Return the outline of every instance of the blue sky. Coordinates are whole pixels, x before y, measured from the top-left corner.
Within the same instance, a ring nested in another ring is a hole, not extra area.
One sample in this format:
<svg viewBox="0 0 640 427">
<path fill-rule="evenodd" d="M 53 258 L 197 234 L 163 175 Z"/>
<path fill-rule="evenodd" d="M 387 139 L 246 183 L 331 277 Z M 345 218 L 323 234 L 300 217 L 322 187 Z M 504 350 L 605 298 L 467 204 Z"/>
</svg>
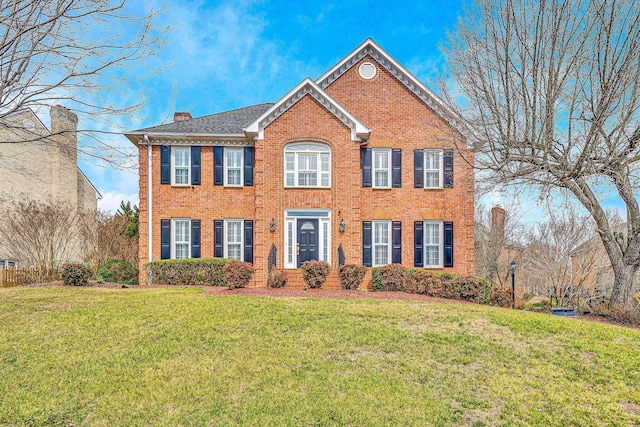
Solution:
<svg viewBox="0 0 640 427">
<path fill-rule="evenodd" d="M 163 21 L 170 21 L 175 29 L 167 34 L 168 47 L 160 55 L 150 61 L 151 66 L 168 63 L 159 73 L 143 80 L 132 82 L 128 92 L 132 99 L 142 97 L 146 100 L 140 117 L 124 127 L 127 131 L 172 121 L 174 111 L 188 111 L 195 117 L 264 102 L 275 102 L 306 77 L 317 78 L 367 38 L 371 37 L 406 68 L 437 93 L 439 81 L 448 78 L 443 58 L 438 48 L 462 11 L 462 2 L 453 0 L 392 1 L 189 1 L 167 1 Z M 100 207 L 113 213 L 123 199 L 138 204 L 138 178 L 135 171 L 119 171 L 112 168 L 96 167 L 94 162 L 82 161 L 80 166 L 103 195 Z M 543 211 L 532 198 L 515 201 L 528 223 L 542 218 Z M 511 206 L 513 197 L 494 193 L 482 199 L 485 204 Z M 161 0 L 130 3 L 135 8 L 162 6 Z M 130 146 L 125 136 L 114 137 L 114 144 Z M 606 204 L 615 206 L 619 204 L 612 200 Z"/>
</svg>

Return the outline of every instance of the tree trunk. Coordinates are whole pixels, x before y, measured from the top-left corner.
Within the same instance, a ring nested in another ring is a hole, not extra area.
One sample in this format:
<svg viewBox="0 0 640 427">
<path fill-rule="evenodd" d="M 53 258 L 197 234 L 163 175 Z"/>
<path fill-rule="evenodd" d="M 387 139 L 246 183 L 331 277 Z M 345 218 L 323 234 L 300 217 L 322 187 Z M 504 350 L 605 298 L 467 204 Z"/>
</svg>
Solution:
<svg viewBox="0 0 640 427">
<path fill-rule="evenodd" d="M 632 298 L 636 273 L 638 269 L 638 265 L 627 265 L 622 262 L 613 266 L 614 280 L 610 304 L 628 303 Z"/>
</svg>

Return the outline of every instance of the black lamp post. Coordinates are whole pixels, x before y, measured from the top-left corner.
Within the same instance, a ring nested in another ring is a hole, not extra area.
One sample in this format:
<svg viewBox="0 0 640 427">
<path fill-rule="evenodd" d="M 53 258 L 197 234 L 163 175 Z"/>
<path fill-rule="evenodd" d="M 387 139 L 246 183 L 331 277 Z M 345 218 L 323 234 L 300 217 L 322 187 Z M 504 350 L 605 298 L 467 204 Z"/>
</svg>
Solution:
<svg viewBox="0 0 640 427">
<path fill-rule="evenodd" d="M 517 265 L 515 261 L 510 262 L 510 269 L 512 281 L 512 309 L 516 308 L 515 307 L 515 272 Z"/>
</svg>

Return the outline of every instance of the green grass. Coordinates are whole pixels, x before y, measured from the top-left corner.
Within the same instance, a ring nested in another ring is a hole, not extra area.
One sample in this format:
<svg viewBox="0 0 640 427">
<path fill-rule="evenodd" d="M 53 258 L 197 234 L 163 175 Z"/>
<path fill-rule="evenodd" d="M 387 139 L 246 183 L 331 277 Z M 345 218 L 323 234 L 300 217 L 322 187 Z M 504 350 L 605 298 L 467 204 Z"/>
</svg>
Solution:
<svg viewBox="0 0 640 427">
<path fill-rule="evenodd" d="M 324 425 L 442 425 L 509 425 L 520 426 L 640 425 L 640 331 L 610 325 L 468 304 L 355 299 L 341 300 L 225 297 L 208 297 L 198 289 L 110 289 L 58 287 L 0 289 L 0 424 L 19 425 Z"/>
</svg>

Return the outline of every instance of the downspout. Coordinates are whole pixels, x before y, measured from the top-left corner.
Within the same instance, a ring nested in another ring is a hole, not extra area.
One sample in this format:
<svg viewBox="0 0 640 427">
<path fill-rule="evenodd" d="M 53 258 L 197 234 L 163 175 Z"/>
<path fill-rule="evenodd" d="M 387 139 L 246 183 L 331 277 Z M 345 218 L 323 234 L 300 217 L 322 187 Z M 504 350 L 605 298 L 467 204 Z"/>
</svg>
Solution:
<svg viewBox="0 0 640 427">
<path fill-rule="evenodd" d="M 153 241 L 152 237 L 153 233 L 153 219 L 152 210 L 153 206 L 152 189 L 152 175 L 153 177 L 152 168 L 152 148 L 147 134 L 144 135 L 144 140 L 147 145 L 147 163 L 148 191 L 148 258 L 148 262 L 152 262 L 153 258 L 152 254 L 153 246 Z M 150 281 L 147 283 L 150 284 Z"/>
</svg>

